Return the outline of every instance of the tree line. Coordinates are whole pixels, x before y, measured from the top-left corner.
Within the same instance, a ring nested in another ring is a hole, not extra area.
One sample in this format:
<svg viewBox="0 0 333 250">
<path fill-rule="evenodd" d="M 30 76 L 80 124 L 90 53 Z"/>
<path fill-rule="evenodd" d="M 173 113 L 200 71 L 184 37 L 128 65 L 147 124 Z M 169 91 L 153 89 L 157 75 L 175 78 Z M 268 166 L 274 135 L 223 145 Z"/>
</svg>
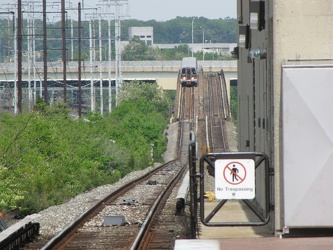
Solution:
<svg viewBox="0 0 333 250">
<path fill-rule="evenodd" d="M 121 41 L 129 41 L 129 36 L 128 31 L 130 27 L 143 27 L 148 26 L 153 27 L 154 33 L 154 44 L 169 44 L 176 43 L 182 46 L 192 43 L 192 21 L 193 23 L 193 37 L 194 43 L 201 43 L 203 38 L 203 32 L 207 43 L 236 43 L 237 39 L 237 19 L 232 18 L 208 19 L 204 17 L 177 17 L 174 19 L 162 22 L 154 20 L 144 21 L 133 19 L 125 20 L 121 22 Z M 12 61 L 14 53 L 14 28 L 11 20 L 4 19 L 0 19 L 0 61 L 5 62 Z M 47 23 L 47 33 L 48 61 L 54 61 L 61 60 L 62 53 L 61 28 L 61 22 Z M 66 48 L 69 59 L 77 60 L 78 56 L 78 21 L 69 19 L 66 22 Z M 42 38 L 43 30 L 42 20 L 37 19 L 35 22 L 35 49 L 37 53 L 36 61 L 43 61 L 43 42 Z M 82 48 L 82 58 L 85 59 L 89 58 L 89 21 L 81 21 Z M 32 39 L 31 32 L 32 28 L 30 23 L 23 19 L 23 38 L 22 42 L 23 52 L 23 60 L 27 60 L 28 42 L 29 38 Z M 108 44 L 108 24 L 107 20 L 101 20 L 101 37 L 103 43 L 102 50 L 107 52 Z M 92 20 L 92 36 L 96 44 L 96 48 L 98 51 L 99 31 L 99 20 Z M 112 58 L 115 59 L 114 48 L 115 22 L 111 20 Z M 103 52 L 103 60 L 107 60 L 108 55 Z M 174 57 L 166 60 L 176 60 Z M 72 53 L 75 58 L 70 58 Z M 72 43 L 74 49 L 72 50 Z"/>
</svg>

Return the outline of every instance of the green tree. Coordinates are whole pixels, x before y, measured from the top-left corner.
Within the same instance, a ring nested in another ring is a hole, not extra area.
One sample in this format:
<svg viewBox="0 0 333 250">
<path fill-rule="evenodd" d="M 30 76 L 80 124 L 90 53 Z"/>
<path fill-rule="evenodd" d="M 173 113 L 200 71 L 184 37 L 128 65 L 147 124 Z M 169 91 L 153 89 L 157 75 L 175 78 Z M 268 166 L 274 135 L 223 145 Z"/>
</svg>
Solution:
<svg viewBox="0 0 333 250">
<path fill-rule="evenodd" d="M 125 48 L 122 54 L 122 56 L 123 60 L 128 61 L 135 61 L 154 60 L 157 56 L 154 50 L 146 45 L 143 40 L 142 42 L 139 37 L 134 37 Z"/>
<path fill-rule="evenodd" d="M 188 45 L 186 43 L 185 45 L 181 45 L 177 46 L 173 49 L 166 49 L 161 51 L 163 58 L 163 60 L 182 60 L 182 58 L 186 57 L 191 56 L 191 51 Z"/>
<path fill-rule="evenodd" d="M 34 112 L 15 115 L 4 113 L 0 114 L 0 212 L 19 206 L 25 214 L 39 211 L 47 207 L 61 203 L 77 194 L 106 183 L 112 183 L 133 170 L 145 168 L 153 162 L 150 156 L 151 145 L 154 144 L 154 160 L 162 161 L 162 154 L 166 149 L 166 139 L 163 135 L 168 119 L 168 112 L 171 93 L 166 94 L 156 84 L 135 82 L 123 85 L 121 92 L 121 102 L 113 112 L 106 117 L 90 112 L 85 119 L 73 119 L 69 116 L 67 103 L 63 103 L 47 106 L 40 98 L 35 107 Z"/>
<path fill-rule="evenodd" d="M 133 82 L 123 84 L 119 96 L 119 102 L 126 101 L 134 101 L 141 99 L 143 99 L 150 102 L 154 108 L 160 113 L 162 113 L 166 120 L 169 116 L 169 108 L 172 102 L 168 95 L 164 92 L 162 88 L 155 83 L 148 83 L 137 81 L 131 81 Z"/>
<path fill-rule="evenodd" d="M 0 211 L 18 206 L 26 213 L 38 211 L 52 205 L 58 204 L 79 193 L 96 186 L 116 181 L 120 178 L 120 173 L 115 169 L 127 162 L 126 154 L 120 154 L 118 148 L 105 136 L 105 130 L 99 130 L 100 125 L 78 119 L 79 120 L 68 119 L 61 110 L 54 111 L 50 108 L 46 108 L 46 112 L 15 115 L 3 114 L 0 118 L 1 125 L 0 142 L 0 190 L 1 194 L 0 205 Z"/>
</svg>

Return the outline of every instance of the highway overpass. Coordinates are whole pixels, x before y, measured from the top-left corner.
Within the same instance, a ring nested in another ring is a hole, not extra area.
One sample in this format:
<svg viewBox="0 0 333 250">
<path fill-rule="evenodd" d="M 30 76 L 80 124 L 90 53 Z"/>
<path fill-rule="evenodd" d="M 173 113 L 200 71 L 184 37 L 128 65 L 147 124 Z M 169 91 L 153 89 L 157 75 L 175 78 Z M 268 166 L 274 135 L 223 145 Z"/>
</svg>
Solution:
<svg viewBox="0 0 333 250">
<path fill-rule="evenodd" d="M 122 78 L 124 81 L 135 80 L 143 80 L 156 81 L 158 85 L 165 89 L 176 89 L 178 73 L 181 66 L 181 61 L 121 61 L 122 74 Z M 94 82 L 99 82 L 101 79 L 105 81 L 109 79 L 109 62 L 104 61 L 102 62 L 83 62 L 81 70 L 81 79 L 85 81 L 90 81 L 92 78 Z M 220 72 L 223 68 L 227 83 L 233 78 L 237 78 L 237 60 L 231 61 L 198 61 L 198 66 L 203 69 L 204 72 Z M 33 64 L 23 63 L 22 70 L 22 81 L 27 82 L 31 82 L 35 79 L 42 82 L 44 77 L 43 70 L 44 66 L 42 62 L 37 62 L 34 67 Z M 0 87 L 5 88 L 4 83 L 9 82 L 14 82 L 16 67 L 14 63 L 0 63 Z M 57 62 L 49 62 L 47 66 L 47 75 L 48 81 L 62 82 L 63 76 L 63 65 L 61 61 Z M 71 82 L 78 80 L 78 62 L 67 62 L 66 79 Z M 111 62 L 111 77 L 112 81 L 115 81 L 115 66 L 114 62 Z"/>
</svg>

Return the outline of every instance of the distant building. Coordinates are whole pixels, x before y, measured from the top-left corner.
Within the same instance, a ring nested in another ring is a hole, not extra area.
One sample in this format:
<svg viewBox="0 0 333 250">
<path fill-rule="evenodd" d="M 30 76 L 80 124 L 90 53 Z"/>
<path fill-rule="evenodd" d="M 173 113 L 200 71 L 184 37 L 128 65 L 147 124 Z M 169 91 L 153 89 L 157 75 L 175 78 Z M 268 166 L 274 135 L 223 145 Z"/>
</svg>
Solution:
<svg viewBox="0 0 333 250">
<path fill-rule="evenodd" d="M 144 41 L 147 46 L 151 46 L 154 44 L 153 35 L 153 27 L 129 27 L 129 39 L 131 39 L 134 37 L 139 37 L 140 39 L 140 40 Z"/>
</svg>

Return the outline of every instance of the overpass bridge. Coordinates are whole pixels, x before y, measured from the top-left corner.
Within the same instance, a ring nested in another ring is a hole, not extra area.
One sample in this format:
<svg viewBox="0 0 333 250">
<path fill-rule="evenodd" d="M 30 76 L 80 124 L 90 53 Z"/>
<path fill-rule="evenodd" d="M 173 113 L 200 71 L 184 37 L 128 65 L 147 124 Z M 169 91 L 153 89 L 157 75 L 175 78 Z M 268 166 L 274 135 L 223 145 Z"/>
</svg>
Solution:
<svg viewBox="0 0 333 250">
<path fill-rule="evenodd" d="M 179 70 L 181 67 L 181 61 L 122 61 L 122 77 L 123 81 L 140 80 L 154 81 L 155 82 L 164 89 L 168 89 L 175 90 L 177 85 L 177 79 Z M 93 81 L 96 82 L 109 80 L 109 62 L 103 61 L 102 63 L 96 62 L 82 62 L 81 77 L 82 81 L 87 82 Z M 204 72 L 220 72 L 223 68 L 227 83 L 233 78 L 237 78 L 237 61 L 233 60 L 234 61 L 198 61 L 198 67 L 203 69 Z M 38 83 L 43 81 L 43 62 L 37 62 L 34 67 L 27 64 L 29 63 L 23 63 L 22 70 L 22 79 L 27 85 L 27 82 L 33 82 L 35 78 Z M 49 62 L 47 66 L 47 73 L 48 81 L 61 83 L 63 78 L 63 69 L 62 62 Z M 0 84 L 6 82 L 14 82 L 16 67 L 14 63 L 0 63 Z M 66 78 L 68 82 L 76 82 L 78 79 L 78 66 L 77 62 L 68 62 L 66 70 Z M 115 66 L 113 61 L 111 64 L 111 81 L 115 82 Z"/>
<path fill-rule="evenodd" d="M 111 67 L 109 67 L 109 62 L 106 61 L 102 62 L 81 62 L 81 101 L 86 110 L 90 109 L 95 111 L 97 110 L 110 112 L 115 104 L 115 63 L 111 62 Z M 181 61 L 123 61 L 121 66 L 122 68 L 122 82 L 136 80 L 148 82 L 156 82 L 163 90 L 176 90 L 177 86 L 178 74 L 181 67 Z M 44 78 L 44 66 L 42 62 L 38 62 L 33 67 L 27 63 L 22 63 L 22 92 L 24 109 L 30 110 L 38 95 L 41 96 L 44 90 L 42 85 Z M 16 112 L 15 99 L 15 80 L 17 69 L 15 63 L 0 63 L 0 112 L 4 110 Z M 48 89 L 48 102 L 51 104 L 64 97 L 63 71 L 63 65 L 60 60 L 59 62 L 49 62 L 47 66 Z M 231 79 L 237 78 L 237 61 L 232 61 L 198 61 L 198 66 L 204 73 L 224 71 L 225 79 L 228 87 Z M 67 101 L 70 106 L 75 109 L 78 105 L 79 100 L 78 87 L 78 62 L 68 62 L 66 70 L 66 91 Z M 111 68 L 111 79 L 109 81 L 109 68 Z"/>
</svg>

